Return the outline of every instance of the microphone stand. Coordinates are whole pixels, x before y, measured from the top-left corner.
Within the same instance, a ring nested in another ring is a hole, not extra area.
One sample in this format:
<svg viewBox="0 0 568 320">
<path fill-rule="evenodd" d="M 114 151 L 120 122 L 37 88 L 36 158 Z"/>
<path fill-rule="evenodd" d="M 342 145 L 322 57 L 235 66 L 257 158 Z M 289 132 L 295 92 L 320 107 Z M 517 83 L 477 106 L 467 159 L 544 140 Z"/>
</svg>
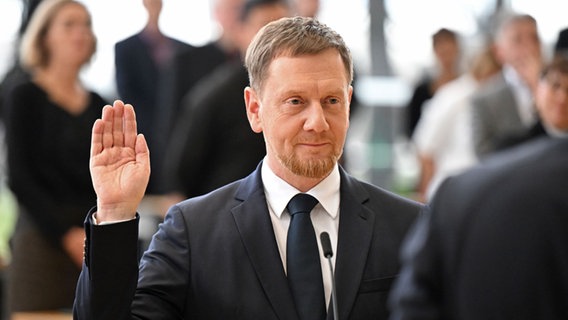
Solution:
<svg viewBox="0 0 568 320">
<path fill-rule="evenodd" d="M 332 262 L 333 252 L 328 232 L 322 232 L 320 235 L 321 245 L 322 243 L 322 249 L 324 256 L 328 261 L 331 274 L 331 285 L 332 283 L 331 292 L 331 299 L 333 314 L 333 320 L 339 320 L 338 314 L 338 310 L 336 293 L 335 282 L 334 271 Z"/>
</svg>

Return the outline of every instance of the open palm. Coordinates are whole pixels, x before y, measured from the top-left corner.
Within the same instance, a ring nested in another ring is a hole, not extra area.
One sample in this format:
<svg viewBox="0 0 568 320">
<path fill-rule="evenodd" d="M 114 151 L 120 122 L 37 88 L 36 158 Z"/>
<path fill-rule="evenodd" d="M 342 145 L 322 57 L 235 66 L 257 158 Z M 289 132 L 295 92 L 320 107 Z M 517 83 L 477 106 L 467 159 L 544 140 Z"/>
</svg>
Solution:
<svg viewBox="0 0 568 320">
<path fill-rule="evenodd" d="M 133 217 L 146 189 L 150 174 L 149 151 L 144 136 L 137 134 L 135 114 L 132 106 L 116 100 L 112 106 L 104 106 L 101 119 L 96 121 L 93 127 L 91 147 L 90 170 L 93 184 L 97 197 L 97 221 L 113 221 L 129 219 Z"/>
</svg>

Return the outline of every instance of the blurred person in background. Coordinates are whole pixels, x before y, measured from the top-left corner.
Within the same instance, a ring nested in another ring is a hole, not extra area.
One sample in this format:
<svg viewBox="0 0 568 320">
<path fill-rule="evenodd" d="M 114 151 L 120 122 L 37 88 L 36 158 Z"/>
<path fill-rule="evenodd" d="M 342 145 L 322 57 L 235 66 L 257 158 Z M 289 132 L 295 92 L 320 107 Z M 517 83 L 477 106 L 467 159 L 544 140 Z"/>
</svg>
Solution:
<svg viewBox="0 0 568 320">
<path fill-rule="evenodd" d="M 158 97 L 163 75 L 173 57 L 179 51 L 192 49 L 190 45 L 175 39 L 165 36 L 160 29 L 159 22 L 163 4 L 161 0 L 140 0 L 147 12 L 148 16 L 147 23 L 142 31 L 115 44 L 115 52 L 116 82 L 118 92 L 121 99 L 136 105 L 136 110 L 138 121 L 138 130 L 145 135 L 151 149 L 154 151 L 156 123 L 156 115 L 163 111 L 162 106 L 158 104 Z M 158 152 L 152 154 L 152 173 L 147 192 L 151 194 L 157 191 L 155 185 L 159 179 L 161 159 L 157 159 L 164 155 Z"/>
<path fill-rule="evenodd" d="M 169 143 L 175 123 L 182 113 L 184 99 L 200 81 L 210 75 L 217 69 L 228 62 L 239 64 L 241 59 L 238 43 L 240 35 L 239 18 L 245 0 L 211 0 L 213 19 L 218 25 L 220 33 L 217 39 L 202 46 L 182 51 L 173 56 L 171 64 L 165 74 L 160 97 L 161 107 L 155 115 L 157 123 L 157 141 L 154 145 L 153 153 L 164 154 Z M 159 184 L 158 193 L 164 193 L 163 185 Z M 163 164 L 153 165 L 162 170 Z M 188 30 L 188 32 L 194 32 L 200 30 Z M 165 160 L 159 157 L 160 162 Z"/>
<path fill-rule="evenodd" d="M 477 157 L 481 158 L 495 151 L 502 140 L 514 135 L 520 135 L 526 133 L 535 123 L 537 119 L 536 109 L 533 100 L 543 63 L 540 38 L 538 33 L 537 22 L 532 16 L 525 14 L 513 14 L 505 16 L 498 28 L 494 41 L 496 55 L 503 66 L 502 72 L 485 83 L 474 95 L 472 99 L 473 108 L 472 115 L 474 129 L 473 134 L 474 146 Z"/>
<path fill-rule="evenodd" d="M 477 163 L 477 159 L 473 147 L 471 111 L 471 97 L 479 86 L 501 70 L 501 65 L 497 60 L 491 47 L 487 47 L 475 56 L 473 58 L 468 72 L 440 88 L 437 94 L 427 103 L 428 105 L 418 123 L 412 138 L 418 154 L 421 172 L 418 190 L 420 201 L 429 201 L 439 185 L 447 177 L 458 173 Z"/>
<path fill-rule="evenodd" d="M 8 183 L 17 200 L 19 210 L 17 223 L 12 238 L 12 259 L 9 272 L 8 299 L 10 312 L 25 311 L 67 309 L 71 308 L 74 296 L 74 289 L 83 259 L 83 242 L 85 235 L 82 226 L 84 210 L 89 208 L 96 198 L 89 175 L 89 147 L 91 123 L 100 115 L 102 107 L 106 102 L 97 94 L 84 87 L 79 77 L 79 72 L 90 60 L 96 49 L 96 39 L 93 33 L 90 14 L 84 5 L 72 0 L 44 0 L 37 8 L 22 39 L 20 53 L 21 65 L 31 74 L 31 80 L 16 86 L 8 95 L 6 110 L 8 161 Z"/>
<path fill-rule="evenodd" d="M 412 137 L 415 128 L 422 114 L 425 102 L 431 99 L 440 87 L 449 82 L 457 78 L 461 73 L 459 64 L 461 55 L 460 45 L 457 33 L 445 28 L 441 28 L 432 37 L 432 45 L 436 62 L 436 68 L 433 74 L 427 74 L 415 87 L 410 101 L 406 108 L 407 116 L 406 130 L 408 138 Z"/>
<path fill-rule="evenodd" d="M 243 91 L 249 84 L 248 72 L 242 63 L 226 63 L 196 86 L 184 100 L 183 111 L 176 123 L 165 158 L 165 183 L 169 201 L 165 207 L 184 199 L 202 195 L 226 184 L 246 176 L 255 169 L 266 153 L 263 136 L 252 131 L 247 118 Z M 263 26 L 272 21 L 277 20 L 290 14 L 286 0 L 246 0 L 241 15 L 240 36 L 237 43 L 243 57 L 253 37 Z"/>
<path fill-rule="evenodd" d="M 568 138 L 568 56 L 558 55 L 552 62 L 545 66 L 535 92 L 535 102 L 538 115 L 538 121 L 528 131 L 519 135 L 515 135 L 504 138 L 497 147 L 497 150 L 502 150 L 537 138 L 546 136 L 551 137 Z"/>
</svg>

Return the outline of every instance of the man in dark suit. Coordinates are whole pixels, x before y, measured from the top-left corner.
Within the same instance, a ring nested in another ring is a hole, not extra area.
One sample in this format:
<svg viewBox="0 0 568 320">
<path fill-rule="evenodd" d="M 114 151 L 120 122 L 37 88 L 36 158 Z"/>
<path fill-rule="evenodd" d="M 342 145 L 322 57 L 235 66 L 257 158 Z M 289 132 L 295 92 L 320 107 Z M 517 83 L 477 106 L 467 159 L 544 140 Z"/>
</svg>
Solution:
<svg viewBox="0 0 568 320">
<path fill-rule="evenodd" d="M 86 218 L 85 264 L 78 284 L 74 312 L 76 319 L 325 319 L 325 303 L 330 310 L 331 273 L 321 252 L 317 236 L 324 231 L 329 233 L 335 257 L 335 277 L 339 319 L 387 319 L 386 301 L 390 286 L 399 272 L 398 253 L 400 244 L 422 206 L 347 175 L 336 163 L 342 153 L 349 123 L 349 107 L 353 69 L 351 56 L 343 40 L 337 33 L 313 19 L 297 17 L 283 19 L 267 24 L 257 35 L 247 51 L 246 64 L 251 83 L 244 91 L 247 114 L 252 131 L 263 134 L 268 154 L 251 175 L 205 195 L 187 200 L 172 207 L 143 257 L 138 271 L 135 245 L 138 217 L 135 213 L 148 178 L 148 148 L 142 135 L 137 135 L 133 107 L 117 100 L 113 107 L 105 106 L 102 117 L 93 126 L 91 169 L 93 184 L 98 195 L 97 206 Z M 313 285 L 315 290 L 303 294 L 321 302 L 320 316 L 306 318 L 302 312 L 314 310 L 300 308 L 299 292 Z M 299 212 L 285 207 L 297 200 L 298 194 L 316 201 Z M 295 277 L 304 271 L 299 264 L 318 274 L 298 285 Z M 294 252 L 302 242 L 287 244 L 292 239 L 305 239 L 312 246 Z M 298 230 L 296 214 L 303 214 L 303 230 Z M 299 262 L 310 253 L 311 264 Z"/>
<path fill-rule="evenodd" d="M 393 319 L 568 319 L 568 139 L 544 138 L 493 156 L 480 166 L 458 177 L 450 178 L 444 183 L 431 204 L 429 212 L 422 216 L 406 242 L 403 251 L 403 269 L 392 293 Z"/>
<path fill-rule="evenodd" d="M 147 136 L 150 147 L 154 150 L 156 143 L 156 127 L 160 127 L 157 115 L 164 111 L 158 102 L 163 78 L 171 58 L 179 52 L 194 49 L 191 45 L 166 36 L 159 29 L 159 19 L 162 8 L 162 0 L 143 0 L 143 4 L 148 14 L 148 22 L 142 31 L 115 44 L 116 85 L 120 98 L 136 106 L 139 131 Z M 161 153 L 157 152 L 152 155 L 153 175 L 147 192 L 152 193 L 156 191 L 154 181 L 159 181 L 153 177 L 159 175 L 161 163 Z"/>
</svg>

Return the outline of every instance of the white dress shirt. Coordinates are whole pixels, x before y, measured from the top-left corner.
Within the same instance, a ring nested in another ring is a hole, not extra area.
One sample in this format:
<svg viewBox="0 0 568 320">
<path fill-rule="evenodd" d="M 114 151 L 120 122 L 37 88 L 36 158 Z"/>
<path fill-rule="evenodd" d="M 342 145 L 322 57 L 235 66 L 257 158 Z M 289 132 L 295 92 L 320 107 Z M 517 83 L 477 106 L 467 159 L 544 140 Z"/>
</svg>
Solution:
<svg viewBox="0 0 568 320">
<path fill-rule="evenodd" d="M 504 65 L 502 71 L 506 82 L 510 85 L 517 103 L 517 108 L 519 116 L 523 124 L 528 128 L 536 122 L 536 111 L 534 106 L 533 97 L 531 90 L 517 72 L 509 65 Z"/>
<path fill-rule="evenodd" d="M 320 234 L 324 231 L 329 234 L 333 251 L 332 263 L 335 267 L 335 261 L 337 244 L 339 220 L 340 189 L 340 176 L 337 164 L 328 177 L 306 193 L 315 197 L 319 202 L 311 212 L 311 219 L 316 234 L 320 257 L 326 304 L 329 305 L 331 293 L 331 272 L 329 268 L 329 263 L 323 255 L 320 240 Z M 282 262 L 285 271 L 286 269 L 286 252 L 287 234 L 290 222 L 290 215 L 287 210 L 286 206 L 293 196 L 301 192 L 277 176 L 270 168 L 265 160 L 262 165 L 261 170 L 261 174 L 269 212 Z"/>
</svg>

